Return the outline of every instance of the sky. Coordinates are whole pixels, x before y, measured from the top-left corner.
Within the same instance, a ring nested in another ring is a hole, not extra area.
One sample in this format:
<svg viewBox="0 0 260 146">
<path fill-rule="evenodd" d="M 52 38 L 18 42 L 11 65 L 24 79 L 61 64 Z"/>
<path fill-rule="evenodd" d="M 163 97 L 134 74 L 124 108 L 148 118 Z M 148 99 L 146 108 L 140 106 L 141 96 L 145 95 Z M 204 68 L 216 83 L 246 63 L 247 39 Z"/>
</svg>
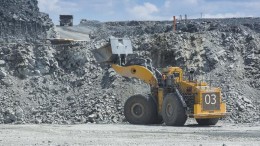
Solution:
<svg viewBox="0 0 260 146">
<path fill-rule="evenodd" d="M 186 14 L 188 18 L 192 18 L 194 19 L 203 17 L 204 18 L 222 18 L 245 17 L 260 17 L 260 0 L 148 0 L 82 0 L 38 0 L 38 5 L 41 12 L 49 13 L 48 14 L 55 24 L 59 24 L 59 14 L 67 14 L 74 15 L 74 24 L 78 24 L 81 19 L 94 20 L 103 21 L 101 22 L 110 21 L 139 20 L 172 20 L 172 16 L 177 16 L 178 19 L 180 15 L 184 16 Z"/>
</svg>

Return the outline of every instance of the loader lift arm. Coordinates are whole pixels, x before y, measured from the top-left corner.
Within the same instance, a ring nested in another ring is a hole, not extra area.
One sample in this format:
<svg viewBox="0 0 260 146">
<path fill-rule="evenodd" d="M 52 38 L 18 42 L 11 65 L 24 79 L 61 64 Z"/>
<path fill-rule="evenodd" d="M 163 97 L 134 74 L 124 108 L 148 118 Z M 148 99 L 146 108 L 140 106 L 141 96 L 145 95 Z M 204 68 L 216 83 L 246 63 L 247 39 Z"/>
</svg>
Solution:
<svg viewBox="0 0 260 146">
<path fill-rule="evenodd" d="M 138 65 L 122 66 L 116 64 L 112 64 L 112 68 L 120 75 L 126 77 L 133 77 L 139 79 L 140 79 L 151 86 L 152 87 L 158 87 L 158 81 L 155 75 L 147 68 L 143 66 Z"/>
<path fill-rule="evenodd" d="M 158 71 L 152 67 L 152 64 L 150 59 L 136 58 L 132 60 L 127 61 L 127 57 L 129 54 L 133 54 L 133 50 L 132 48 L 131 41 L 130 40 L 126 38 L 120 39 L 111 37 L 109 40 L 109 43 L 103 46 L 98 49 L 92 51 L 97 62 L 102 63 L 106 63 L 110 64 L 115 71 L 120 75 L 126 77 L 133 77 L 141 80 L 148 84 L 152 87 L 158 87 L 158 83 L 157 76 L 161 76 L 160 75 L 159 71 Z"/>
</svg>

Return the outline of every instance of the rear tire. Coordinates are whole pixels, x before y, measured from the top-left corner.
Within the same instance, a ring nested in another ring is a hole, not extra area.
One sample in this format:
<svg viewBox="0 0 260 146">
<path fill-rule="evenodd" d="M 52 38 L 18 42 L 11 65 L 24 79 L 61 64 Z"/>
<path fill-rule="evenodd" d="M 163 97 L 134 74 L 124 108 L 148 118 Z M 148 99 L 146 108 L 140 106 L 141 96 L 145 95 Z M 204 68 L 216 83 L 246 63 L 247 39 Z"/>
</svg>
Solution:
<svg viewBox="0 0 260 146">
<path fill-rule="evenodd" d="M 156 108 L 154 108 L 154 103 L 152 99 L 153 98 L 143 96 L 139 94 L 137 95 L 132 96 L 126 100 L 124 107 L 124 114 L 126 118 L 127 121 L 132 124 L 139 124 L 141 125 L 152 124 L 154 121 L 156 113 Z"/>
<path fill-rule="evenodd" d="M 183 126 L 185 123 L 187 119 L 187 117 L 185 109 L 182 105 L 182 104 L 178 98 L 176 94 L 172 93 L 168 94 L 167 95 L 163 101 L 162 112 L 162 116 L 164 121 L 167 126 Z"/>
<path fill-rule="evenodd" d="M 219 119 L 220 118 L 212 118 L 210 119 L 196 119 L 197 123 L 200 125 L 216 125 Z"/>
</svg>

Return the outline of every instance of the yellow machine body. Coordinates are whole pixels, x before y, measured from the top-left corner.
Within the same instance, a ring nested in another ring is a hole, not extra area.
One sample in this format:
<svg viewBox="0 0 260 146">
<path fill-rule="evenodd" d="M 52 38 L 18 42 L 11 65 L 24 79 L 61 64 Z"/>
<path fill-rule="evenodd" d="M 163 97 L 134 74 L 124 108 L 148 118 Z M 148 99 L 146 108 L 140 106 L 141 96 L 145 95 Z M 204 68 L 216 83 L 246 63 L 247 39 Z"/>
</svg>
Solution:
<svg viewBox="0 0 260 146">
<path fill-rule="evenodd" d="M 165 69 L 164 68 L 163 72 L 167 77 L 174 74 L 178 74 L 178 76 L 173 78 L 171 82 L 175 83 L 184 97 L 186 96 L 190 96 L 194 99 L 189 100 L 194 100 L 194 104 L 189 108 L 193 110 L 189 113 L 187 113 L 189 117 L 192 117 L 197 119 L 220 118 L 226 116 L 226 103 L 222 101 L 221 92 L 220 88 L 210 87 L 207 83 L 203 82 L 183 80 L 183 72 L 181 68 L 177 67 L 169 67 Z M 159 114 L 162 110 L 163 100 L 167 92 L 167 86 L 163 87 L 159 87 L 157 79 L 153 73 L 148 69 L 144 66 L 134 65 L 124 67 L 116 64 L 112 64 L 112 68 L 119 74 L 126 77 L 134 77 L 143 80 L 145 83 L 150 84 L 153 89 L 157 91 L 154 92 L 157 100 L 157 108 Z"/>
</svg>

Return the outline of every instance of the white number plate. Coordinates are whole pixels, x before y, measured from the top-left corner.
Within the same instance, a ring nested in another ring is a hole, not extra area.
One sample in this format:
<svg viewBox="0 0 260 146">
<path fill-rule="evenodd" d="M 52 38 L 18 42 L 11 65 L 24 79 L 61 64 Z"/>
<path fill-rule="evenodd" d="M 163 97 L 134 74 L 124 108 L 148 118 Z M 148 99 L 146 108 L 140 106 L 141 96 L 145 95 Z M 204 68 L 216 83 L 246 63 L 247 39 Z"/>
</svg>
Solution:
<svg viewBox="0 0 260 146">
<path fill-rule="evenodd" d="M 206 93 L 202 94 L 202 102 L 203 104 L 202 103 L 203 110 L 219 110 L 220 108 L 220 98 L 219 93 Z"/>
</svg>

